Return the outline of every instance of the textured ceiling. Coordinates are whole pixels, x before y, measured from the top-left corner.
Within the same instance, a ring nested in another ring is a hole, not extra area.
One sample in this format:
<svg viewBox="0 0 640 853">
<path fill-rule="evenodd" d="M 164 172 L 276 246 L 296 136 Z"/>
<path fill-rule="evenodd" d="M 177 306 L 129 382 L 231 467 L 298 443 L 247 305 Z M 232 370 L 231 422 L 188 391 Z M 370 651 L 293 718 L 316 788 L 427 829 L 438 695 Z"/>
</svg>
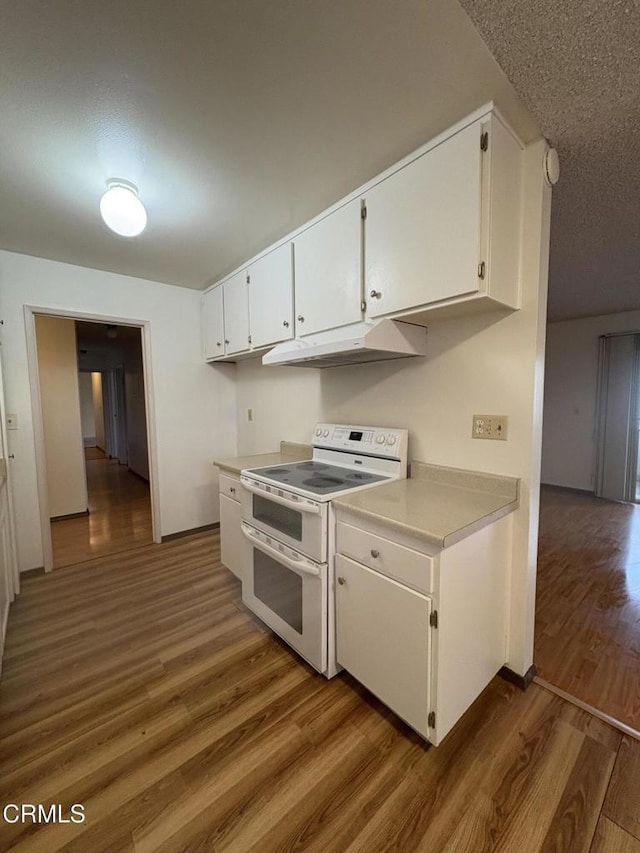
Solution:
<svg viewBox="0 0 640 853">
<path fill-rule="evenodd" d="M 461 0 L 485 41 L 548 138 L 560 151 L 561 180 L 554 190 L 550 268 L 549 317 L 555 319 L 591 315 L 640 308 L 640 1 L 632 0 Z"/>
<path fill-rule="evenodd" d="M 0 248 L 197 288 L 227 272 L 480 105 L 493 98 L 525 139 L 537 137 L 539 130 L 462 8 L 451 0 L 172 0 L 0 0 L 0 144 Z M 149 214 L 149 227 L 139 239 L 127 240 L 109 232 L 98 217 L 98 201 L 109 177 L 136 182 Z"/>
</svg>

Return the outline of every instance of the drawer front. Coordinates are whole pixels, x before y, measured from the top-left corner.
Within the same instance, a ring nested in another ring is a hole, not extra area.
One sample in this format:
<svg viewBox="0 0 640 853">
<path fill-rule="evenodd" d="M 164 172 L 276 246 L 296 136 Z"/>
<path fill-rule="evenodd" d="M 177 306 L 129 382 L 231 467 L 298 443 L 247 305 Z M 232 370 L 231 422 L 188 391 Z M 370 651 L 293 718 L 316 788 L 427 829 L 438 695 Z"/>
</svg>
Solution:
<svg viewBox="0 0 640 853">
<path fill-rule="evenodd" d="M 421 592 L 428 593 L 433 592 L 434 576 L 434 562 L 433 558 L 407 547 L 365 531 L 340 521 L 337 525 L 337 551 L 342 554 L 406 585 Z"/>
<path fill-rule="evenodd" d="M 219 480 L 220 495 L 225 495 L 233 500 L 240 501 L 241 493 L 240 480 L 220 473 Z"/>
</svg>

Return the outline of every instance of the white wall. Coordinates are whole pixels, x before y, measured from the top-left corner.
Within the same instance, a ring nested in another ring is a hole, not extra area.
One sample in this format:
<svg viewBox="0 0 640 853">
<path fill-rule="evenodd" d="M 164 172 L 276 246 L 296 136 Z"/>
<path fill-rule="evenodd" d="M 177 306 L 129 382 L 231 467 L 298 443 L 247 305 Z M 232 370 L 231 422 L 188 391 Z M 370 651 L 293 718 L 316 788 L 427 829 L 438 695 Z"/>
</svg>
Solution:
<svg viewBox="0 0 640 853">
<path fill-rule="evenodd" d="M 102 392 L 102 376 L 100 372 L 91 372 L 91 379 L 94 414 L 96 433 L 96 446 L 104 451 L 105 449 L 104 407 Z"/>
<path fill-rule="evenodd" d="M 514 313 L 494 313 L 431 323 L 428 332 L 428 358 L 321 370 L 302 368 L 263 368 L 257 360 L 237 363 L 238 387 L 239 453 L 274 450 L 281 438 L 310 442 L 316 420 L 409 428 L 411 459 L 514 476 L 522 479 L 521 504 L 514 516 L 513 564 L 509 666 L 523 675 L 532 663 L 540 460 L 550 194 L 542 181 L 542 142 L 527 148 L 522 266 L 524 287 L 521 310 Z M 480 441 L 470 438 L 473 413 L 507 414 L 509 418 L 509 440 L 505 442 Z M 247 423 L 246 410 L 253 407 L 255 423 Z"/>
<path fill-rule="evenodd" d="M 155 404 L 160 501 L 160 529 L 163 536 L 218 521 L 217 479 L 212 466 L 213 458 L 234 455 L 236 447 L 234 367 L 212 369 L 202 361 L 200 338 L 200 292 L 17 254 L 0 251 L 0 294 L 3 307 L 3 351 L 5 363 L 7 410 L 18 414 L 19 429 L 10 433 L 10 451 L 15 454 L 13 473 L 19 561 L 22 571 L 43 565 L 43 553 L 39 520 L 33 426 L 28 375 L 24 309 L 27 305 L 150 322 L 151 344 L 151 375 Z"/>
<path fill-rule="evenodd" d="M 80 410 L 75 329 L 75 321 L 37 315 L 35 319 L 39 375 L 47 474 L 49 516 L 53 518 L 87 511 L 87 494 Z M 10 376 L 11 366 L 8 358 L 9 372 Z"/>
<path fill-rule="evenodd" d="M 542 471 L 542 482 L 583 490 L 593 491 L 595 483 L 596 441 L 596 425 L 595 420 L 596 404 L 599 336 L 607 333 L 640 331 L 640 310 L 550 323 L 547 334 Z"/>
<path fill-rule="evenodd" d="M 127 463 L 130 470 L 148 480 L 149 476 L 148 448 L 147 439 L 145 396 L 142 350 L 140 338 L 126 340 L 123 344 L 124 356 L 125 380 L 126 420 L 127 432 Z"/>
<path fill-rule="evenodd" d="M 78 374 L 78 378 L 80 402 L 81 427 L 84 446 L 94 446 L 96 437 L 96 427 L 91 374 L 83 372 Z"/>
</svg>

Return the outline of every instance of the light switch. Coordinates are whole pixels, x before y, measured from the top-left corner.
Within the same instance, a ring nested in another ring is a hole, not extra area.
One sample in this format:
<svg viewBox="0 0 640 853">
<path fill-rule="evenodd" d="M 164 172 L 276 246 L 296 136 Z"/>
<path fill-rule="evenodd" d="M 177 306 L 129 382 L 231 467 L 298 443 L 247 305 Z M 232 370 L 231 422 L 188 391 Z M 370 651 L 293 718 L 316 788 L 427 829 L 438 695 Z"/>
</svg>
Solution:
<svg viewBox="0 0 640 853">
<path fill-rule="evenodd" d="M 6 419 L 6 426 L 7 430 L 17 430 L 18 426 L 17 421 L 17 414 L 7 414 Z"/>
</svg>

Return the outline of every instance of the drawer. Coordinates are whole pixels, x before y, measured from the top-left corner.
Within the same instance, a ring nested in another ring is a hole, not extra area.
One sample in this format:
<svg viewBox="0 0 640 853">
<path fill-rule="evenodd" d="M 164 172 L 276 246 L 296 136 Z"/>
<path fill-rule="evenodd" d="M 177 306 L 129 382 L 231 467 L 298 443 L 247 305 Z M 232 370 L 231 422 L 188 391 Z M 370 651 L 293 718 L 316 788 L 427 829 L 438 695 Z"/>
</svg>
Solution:
<svg viewBox="0 0 640 853">
<path fill-rule="evenodd" d="M 412 588 L 425 593 L 433 593 L 434 573 L 434 558 L 397 543 L 352 526 L 340 521 L 337 525 L 337 552 L 369 567 Z"/>
<path fill-rule="evenodd" d="M 240 501 L 241 495 L 241 491 L 240 480 L 220 473 L 219 480 L 219 489 L 221 495 L 225 495 L 233 500 Z"/>
</svg>

